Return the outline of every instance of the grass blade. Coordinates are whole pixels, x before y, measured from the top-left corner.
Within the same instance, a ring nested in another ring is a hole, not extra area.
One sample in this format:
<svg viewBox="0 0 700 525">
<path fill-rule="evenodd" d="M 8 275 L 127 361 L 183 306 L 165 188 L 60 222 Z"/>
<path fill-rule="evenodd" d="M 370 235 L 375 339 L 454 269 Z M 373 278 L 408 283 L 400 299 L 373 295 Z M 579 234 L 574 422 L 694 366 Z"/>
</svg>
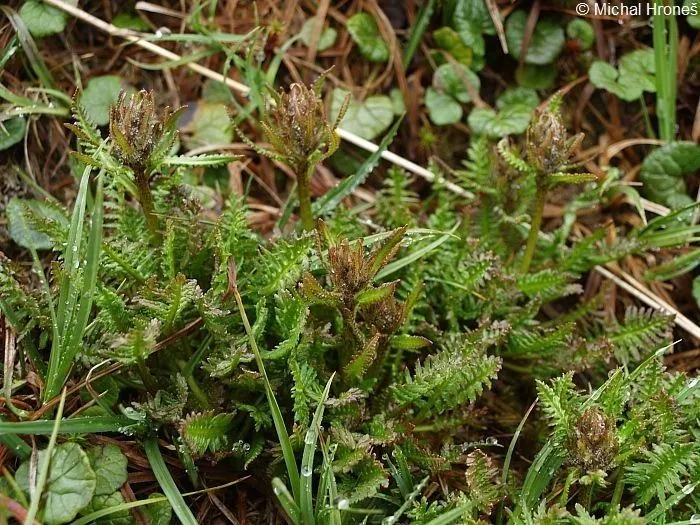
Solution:
<svg viewBox="0 0 700 525">
<path fill-rule="evenodd" d="M 187 505 L 182 495 L 179 491 L 166 465 L 161 453 L 156 438 L 145 440 L 144 446 L 147 457 L 156 478 L 165 495 L 170 503 L 177 517 L 183 525 L 197 525 L 196 519 Z"/>
<path fill-rule="evenodd" d="M 435 250 L 450 238 L 460 225 L 458 222 L 449 232 L 427 245 L 415 251 L 400 259 L 398 259 L 388 264 L 377 273 L 375 279 L 380 280 L 408 265 L 425 256 Z"/>
<path fill-rule="evenodd" d="M 410 64 L 419 46 L 425 32 L 430 22 L 435 6 L 435 0 L 429 0 L 418 16 L 414 25 L 410 33 L 410 36 L 403 54 L 403 65 L 406 69 Z"/>
<path fill-rule="evenodd" d="M 136 425 L 135 421 L 124 416 L 89 416 L 62 420 L 61 425 L 60 434 L 67 434 L 100 433 L 108 432 L 119 432 L 130 427 Z M 53 425 L 53 421 L 49 420 L 14 422 L 0 421 L 0 434 L 4 439 L 8 435 L 47 435 L 52 433 Z"/>
<path fill-rule="evenodd" d="M 382 140 L 377 150 L 363 163 L 355 174 L 344 179 L 323 196 L 318 199 L 314 207 L 314 216 L 320 216 L 333 210 L 341 201 L 352 193 L 357 187 L 363 183 L 376 166 L 384 153 L 392 142 L 396 134 L 401 123 L 402 119 L 398 119 L 392 126 Z"/>
<path fill-rule="evenodd" d="M 26 56 L 29 61 L 32 68 L 44 87 L 51 88 L 55 87 L 54 81 L 52 76 L 46 65 L 41 57 L 35 42 L 19 14 L 8 6 L 1 6 L 0 8 L 6 15 L 16 32 L 20 43 Z"/>
<path fill-rule="evenodd" d="M 25 525 L 32 525 L 38 511 L 44 486 L 47 480 L 51 462 L 52 454 L 56 444 L 58 434 L 65 403 L 66 391 L 64 390 L 60 400 L 48 445 L 44 452 L 45 456 L 44 464 L 40 466 L 40 471 L 38 475 L 36 486 L 31 496 L 31 500 L 27 515 L 24 522 Z"/>
<path fill-rule="evenodd" d="M 274 478 L 272 481 L 273 490 L 289 519 L 296 525 L 300 525 L 304 523 L 301 518 L 301 512 L 293 497 L 284 483 L 280 478 Z"/>
<path fill-rule="evenodd" d="M 505 487 L 506 485 L 510 468 L 510 465 L 517 441 L 528 418 L 537 403 L 537 398 L 531 405 L 520 422 L 514 433 L 508 448 L 503 467 L 503 471 L 501 481 L 501 485 Z M 502 522 L 504 506 L 505 506 L 505 498 L 502 499 L 498 509 L 496 521 L 497 525 L 500 525 Z"/>
<path fill-rule="evenodd" d="M 45 390 L 43 394 L 44 401 L 55 397 L 65 382 L 75 356 L 84 335 L 92 305 L 97 275 L 102 236 L 103 216 L 103 169 L 99 174 L 92 215 L 92 225 L 88 239 L 86 260 L 82 275 L 79 271 L 91 167 L 87 166 L 83 172 L 71 220 L 68 239 L 64 252 L 64 263 L 65 275 L 61 281 L 58 306 L 57 310 Z"/>
<path fill-rule="evenodd" d="M 298 501 L 299 487 L 300 484 L 299 473 L 293 449 L 286 428 L 282 414 L 276 399 L 264 366 L 263 359 L 256 342 L 255 337 L 249 322 L 237 285 L 234 284 L 233 291 L 249 342 L 253 351 L 258 368 L 263 377 L 265 386 L 266 394 L 270 408 L 272 417 L 282 451 L 295 501 Z"/>
<path fill-rule="evenodd" d="M 334 373 L 328 381 L 319 402 L 312 421 L 304 439 L 305 446 L 303 452 L 301 471 L 300 488 L 300 503 L 301 515 L 305 525 L 314 525 L 315 521 L 313 503 L 313 497 L 312 493 L 313 487 L 312 479 L 314 459 L 319 432 L 320 425 L 322 420 L 326 401 L 329 395 L 330 389 L 335 373 Z"/>
</svg>

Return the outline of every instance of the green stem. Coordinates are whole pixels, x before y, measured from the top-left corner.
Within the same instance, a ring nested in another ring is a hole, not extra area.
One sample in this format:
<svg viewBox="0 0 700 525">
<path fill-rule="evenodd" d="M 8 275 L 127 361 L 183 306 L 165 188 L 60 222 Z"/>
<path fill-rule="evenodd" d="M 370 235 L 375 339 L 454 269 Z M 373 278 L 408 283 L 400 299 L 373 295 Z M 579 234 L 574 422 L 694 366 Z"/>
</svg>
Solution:
<svg viewBox="0 0 700 525">
<path fill-rule="evenodd" d="M 579 500 L 581 505 L 589 512 L 592 500 L 593 490 L 593 484 L 583 486 L 579 495 Z"/>
<path fill-rule="evenodd" d="M 136 361 L 137 361 L 137 366 L 141 380 L 146 389 L 151 392 L 157 392 L 157 387 L 153 378 L 147 366 L 143 357 L 138 357 Z"/>
<path fill-rule="evenodd" d="M 622 465 L 620 465 L 617 470 L 617 479 L 612 498 L 610 507 L 614 513 L 616 511 L 619 509 L 625 484 L 624 479 L 624 470 Z"/>
<path fill-rule="evenodd" d="M 297 188 L 299 200 L 299 208 L 302 227 L 304 230 L 309 231 L 314 228 L 314 223 L 311 205 L 310 184 L 310 180 L 315 166 L 304 163 L 299 168 L 297 171 Z"/>
<path fill-rule="evenodd" d="M 186 376 L 186 380 L 191 392 L 201 405 L 203 409 L 208 410 L 211 408 L 211 404 L 207 396 L 201 388 L 196 380 L 192 375 Z"/>
<path fill-rule="evenodd" d="M 547 189 L 544 183 L 538 182 L 533 211 L 531 225 L 523 258 L 520 269 L 520 273 L 524 274 L 528 272 L 533 258 L 542 221 L 543 212 L 546 199 Z"/>
<path fill-rule="evenodd" d="M 152 195 L 148 177 L 144 171 L 137 171 L 135 174 L 135 178 L 138 194 L 138 198 L 146 219 L 146 225 L 153 238 L 158 238 L 158 221 L 156 216 L 154 213 L 154 208 Z"/>
</svg>

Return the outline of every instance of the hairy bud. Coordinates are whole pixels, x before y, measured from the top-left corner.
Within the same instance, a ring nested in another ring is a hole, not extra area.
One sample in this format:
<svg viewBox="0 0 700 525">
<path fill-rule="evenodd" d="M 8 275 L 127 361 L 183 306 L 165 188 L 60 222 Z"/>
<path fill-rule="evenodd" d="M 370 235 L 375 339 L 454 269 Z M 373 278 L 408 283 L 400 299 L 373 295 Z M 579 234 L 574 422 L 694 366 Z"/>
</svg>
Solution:
<svg viewBox="0 0 700 525">
<path fill-rule="evenodd" d="M 282 158 L 298 175 L 305 176 L 307 167 L 326 158 L 336 150 L 339 144 L 339 139 L 335 132 L 338 122 L 332 124 L 328 122 L 323 101 L 320 95 L 321 78 L 315 85 L 310 87 L 300 83 L 293 83 L 287 92 L 282 91 L 273 94 L 274 106 L 268 109 L 262 126 L 266 140 L 272 145 L 274 152 Z"/>
<path fill-rule="evenodd" d="M 589 472 L 609 469 L 613 462 L 618 451 L 619 444 L 614 420 L 605 414 L 597 408 L 587 408 L 578 419 L 566 444 L 570 454 L 571 461 L 585 472 Z"/>
<path fill-rule="evenodd" d="M 536 119 L 529 127 L 527 133 L 527 142 L 526 150 L 527 162 L 541 174 L 549 174 L 564 170 L 577 152 L 583 138 L 582 134 L 570 137 L 558 111 L 547 108 L 540 112 Z"/>
</svg>

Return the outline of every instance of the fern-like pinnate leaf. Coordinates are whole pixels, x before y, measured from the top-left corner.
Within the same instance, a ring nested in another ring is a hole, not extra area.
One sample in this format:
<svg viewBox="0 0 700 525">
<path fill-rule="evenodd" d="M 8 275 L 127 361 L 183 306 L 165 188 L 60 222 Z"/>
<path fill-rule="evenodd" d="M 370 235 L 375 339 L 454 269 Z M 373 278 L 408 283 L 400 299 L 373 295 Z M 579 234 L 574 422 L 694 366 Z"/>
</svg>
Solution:
<svg viewBox="0 0 700 525">
<path fill-rule="evenodd" d="M 628 466 L 625 475 L 626 483 L 636 495 L 639 504 L 646 505 L 655 498 L 663 502 L 669 495 L 689 481 L 689 476 L 696 476 L 700 471 L 700 465 L 698 465 L 698 456 L 699 450 L 697 444 L 691 443 L 664 443 L 660 445 L 654 445 L 652 449 L 643 452 L 643 460 Z"/>
<path fill-rule="evenodd" d="M 651 353 L 663 344 L 669 341 L 671 334 L 672 317 L 656 310 L 633 307 L 629 307 L 625 313 L 625 320 L 615 328 L 606 330 L 605 336 L 614 346 L 615 357 L 622 363 L 626 364 L 632 361 L 638 361 Z"/>
<path fill-rule="evenodd" d="M 562 445 L 571 433 L 577 416 L 578 395 L 576 394 L 573 379 L 573 373 L 569 372 L 553 380 L 550 385 L 538 380 L 537 387 L 542 409 L 549 420 L 550 425 L 554 428 L 554 436 L 557 442 Z"/>
<path fill-rule="evenodd" d="M 406 372 L 405 382 L 391 386 L 392 398 L 401 406 L 414 405 L 421 414 L 434 413 L 440 414 L 448 410 L 455 409 L 466 403 L 472 403 L 482 391 L 490 386 L 491 380 L 495 378 L 501 363 L 499 358 L 475 351 L 471 346 L 463 348 L 455 347 L 447 347 L 425 359 L 422 363 L 418 363 L 413 374 Z"/>
<path fill-rule="evenodd" d="M 224 451 L 229 445 L 228 433 L 231 429 L 233 421 L 233 415 L 228 413 L 223 413 L 215 414 L 211 412 L 196 414 L 190 414 L 182 421 L 179 428 L 181 437 L 188 447 L 190 452 L 194 456 L 199 456 L 209 453 L 216 453 Z"/>
</svg>

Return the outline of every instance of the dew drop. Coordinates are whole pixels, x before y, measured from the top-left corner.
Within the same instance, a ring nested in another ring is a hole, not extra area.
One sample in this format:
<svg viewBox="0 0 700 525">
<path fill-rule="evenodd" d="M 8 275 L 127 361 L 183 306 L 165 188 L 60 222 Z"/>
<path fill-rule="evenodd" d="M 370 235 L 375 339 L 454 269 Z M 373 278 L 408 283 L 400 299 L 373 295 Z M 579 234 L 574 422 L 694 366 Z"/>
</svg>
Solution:
<svg viewBox="0 0 700 525">
<path fill-rule="evenodd" d="M 273 492 L 275 495 L 279 495 L 280 493 L 279 489 L 276 487 L 273 488 Z"/>
<path fill-rule="evenodd" d="M 389 459 L 389 455 L 387 453 L 383 453 L 385 454 L 381 454 L 383 455 L 381 456 L 384 461 L 388 461 Z"/>
<path fill-rule="evenodd" d="M 494 437 L 488 437 L 485 442 L 486 445 L 493 446 L 498 444 L 498 442 L 496 438 Z"/>
<path fill-rule="evenodd" d="M 316 440 L 316 435 L 314 431 L 310 429 L 306 432 L 304 440 L 305 444 L 310 445 L 314 444 Z"/>
<path fill-rule="evenodd" d="M 349 500 L 343 498 L 337 501 L 337 508 L 340 510 L 345 510 L 349 508 Z"/>
<path fill-rule="evenodd" d="M 243 446 L 243 450 L 244 452 L 248 452 L 249 451 L 251 447 L 250 444 L 246 443 Z"/>
<path fill-rule="evenodd" d="M 312 469 L 307 466 L 304 466 L 301 470 L 301 475 L 305 477 L 310 477 L 312 474 Z"/>
<path fill-rule="evenodd" d="M 155 38 L 159 39 L 163 37 L 163 36 L 167 36 L 171 34 L 171 32 L 169 28 L 165 27 L 161 27 L 156 30 L 155 35 L 154 33 Z"/>
<path fill-rule="evenodd" d="M 691 484 L 687 484 L 689 485 L 685 485 L 682 489 L 683 494 L 688 495 L 689 495 L 694 491 L 695 487 L 695 485 Z"/>
</svg>

